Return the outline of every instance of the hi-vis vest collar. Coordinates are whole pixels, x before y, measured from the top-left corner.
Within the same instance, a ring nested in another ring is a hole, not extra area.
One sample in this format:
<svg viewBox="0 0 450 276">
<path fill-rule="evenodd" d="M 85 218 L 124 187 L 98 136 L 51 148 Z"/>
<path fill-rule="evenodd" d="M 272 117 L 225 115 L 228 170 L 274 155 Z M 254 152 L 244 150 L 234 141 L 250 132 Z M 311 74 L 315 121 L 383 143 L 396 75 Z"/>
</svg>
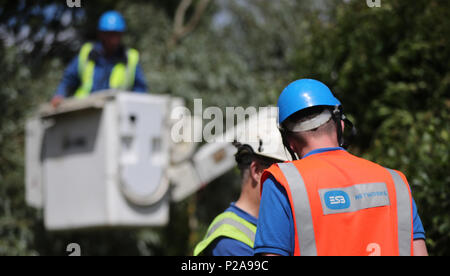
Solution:
<svg viewBox="0 0 450 276">
<path fill-rule="evenodd" d="M 295 255 L 412 255 L 413 230 L 412 223 L 412 197 L 405 177 L 399 172 L 379 166 L 371 162 L 354 156 L 344 151 L 335 151 L 318 154 L 298 161 L 281 163 L 274 165 L 264 172 L 262 178 L 262 184 L 271 174 L 285 189 L 291 206 L 295 231 Z"/>
<path fill-rule="evenodd" d="M 139 54 L 137 50 L 131 48 L 127 50 L 127 64 L 122 63 L 118 63 L 114 66 L 110 75 L 109 84 L 110 88 L 124 90 L 132 90 L 135 80 L 136 69 L 139 61 Z M 93 43 L 88 42 L 83 45 L 80 51 L 78 59 L 78 72 L 81 83 L 79 87 L 75 92 L 74 97 L 79 99 L 87 97 L 92 90 L 94 74 L 95 64 L 93 60 L 89 59 L 89 55 L 94 47 Z"/>
<path fill-rule="evenodd" d="M 242 218 L 232 212 L 224 212 L 216 217 L 210 225 L 204 238 L 194 249 L 194 256 L 200 255 L 215 239 L 219 237 L 226 237 L 240 241 L 252 248 L 253 248 L 256 231 L 256 226 Z"/>
</svg>

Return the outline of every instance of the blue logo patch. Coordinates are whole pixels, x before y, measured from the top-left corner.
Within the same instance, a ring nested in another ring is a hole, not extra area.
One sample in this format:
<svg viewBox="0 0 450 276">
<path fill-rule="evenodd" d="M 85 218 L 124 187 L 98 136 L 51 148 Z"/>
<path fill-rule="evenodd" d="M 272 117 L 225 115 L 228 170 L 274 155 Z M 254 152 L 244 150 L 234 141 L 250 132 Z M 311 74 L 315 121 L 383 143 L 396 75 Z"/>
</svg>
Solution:
<svg viewBox="0 0 450 276">
<path fill-rule="evenodd" d="M 326 205 L 328 209 L 336 210 L 345 209 L 350 207 L 350 200 L 349 195 L 345 192 L 341 190 L 332 190 L 334 191 L 329 191 L 324 194 L 324 200 Z"/>
</svg>

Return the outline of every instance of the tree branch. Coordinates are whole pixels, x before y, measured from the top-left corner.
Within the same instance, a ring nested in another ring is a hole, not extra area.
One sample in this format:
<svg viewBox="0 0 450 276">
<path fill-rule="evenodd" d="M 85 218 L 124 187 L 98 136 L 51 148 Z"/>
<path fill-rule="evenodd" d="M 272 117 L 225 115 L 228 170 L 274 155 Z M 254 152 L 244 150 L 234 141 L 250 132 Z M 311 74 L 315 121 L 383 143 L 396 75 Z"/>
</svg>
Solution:
<svg viewBox="0 0 450 276">
<path fill-rule="evenodd" d="M 184 22 L 186 13 L 188 9 L 192 4 L 192 0 L 182 0 L 178 6 L 175 14 L 173 32 L 167 43 L 168 48 L 171 49 L 177 45 L 179 41 L 193 31 L 198 24 L 208 5 L 211 0 L 199 0 L 199 4 L 195 5 L 195 10 L 193 15 L 186 24 Z"/>
</svg>

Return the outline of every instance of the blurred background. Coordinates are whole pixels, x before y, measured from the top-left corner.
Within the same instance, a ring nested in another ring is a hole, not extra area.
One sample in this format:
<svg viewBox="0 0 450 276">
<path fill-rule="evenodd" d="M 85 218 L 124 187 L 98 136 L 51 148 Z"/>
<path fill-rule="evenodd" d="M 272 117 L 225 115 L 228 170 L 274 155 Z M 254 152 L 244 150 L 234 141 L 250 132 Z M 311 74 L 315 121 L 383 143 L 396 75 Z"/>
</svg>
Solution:
<svg viewBox="0 0 450 276">
<path fill-rule="evenodd" d="M 450 167 L 449 163 L 450 135 L 450 2 L 437 0 L 381 0 L 381 7 L 369 8 L 365 0 L 342 1 L 328 0 L 279 0 L 193 0 L 137 1 L 111 0 L 81 1 L 81 8 L 69 8 L 65 1 L 0 0 L 0 255 L 67 255 L 66 246 L 70 243 L 79 243 L 83 255 L 191 255 L 194 247 L 203 236 L 211 220 L 239 196 L 239 172 L 235 169 L 222 176 L 182 202 L 170 204 L 170 223 L 162 227 L 106 229 L 50 232 L 44 228 L 42 211 L 26 206 L 24 196 L 24 135 L 25 121 L 39 105 L 50 100 L 62 76 L 64 68 L 77 53 L 84 42 L 95 39 L 98 18 L 106 10 L 115 9 L 124 14 L 128 27 L 124 42 L 140 51 L 142 65 L 152 94 L 167 94 L 184 98 L 191 108 L 194 98 L 202 98 L 204 106 L 263 106 L 276 103 L 279 93 L 290 81 L 306 77 L 318 79 L 326 83 L 343 103 L 346 113 L 358 127 L 359 135 L 349 150 L 354 154 L 404 172 L 408 179 L 426 232 L 429 255 L 450 255 Z"/>
</svg>

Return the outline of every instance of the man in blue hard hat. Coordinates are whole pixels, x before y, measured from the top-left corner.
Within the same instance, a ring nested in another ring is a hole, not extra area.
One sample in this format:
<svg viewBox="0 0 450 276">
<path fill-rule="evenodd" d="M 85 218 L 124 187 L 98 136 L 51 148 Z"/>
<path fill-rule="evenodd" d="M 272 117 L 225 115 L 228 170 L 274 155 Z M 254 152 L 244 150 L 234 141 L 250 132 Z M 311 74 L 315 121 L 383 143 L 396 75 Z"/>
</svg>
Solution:
<svg viewBox="0 0 450 276">
<path fill-rule="evenodd" d="M 327 86 L 320 81 L 309 79 L 300 79 L 289 84 L 282 92 L 278 99 L 279 117 L 279 126 L 284 145 L 292 156 L 294 161 L 274 164 L 262 174 L 261 183 L 262 192 L 254 248 L 256 254 L 271 255 L 411 255 L 427 255 L 424 230 L 407 179 L 401 172 L 387 168 L 351 154 L 345 150 L 344 125 L 352 126 L 351 122 L 344 116 L 342 105 Z"/>
<path fill-rule="evenodd" d="M 108 89 L 114 89 L 139 92 L 146 92 L 148 88 L 143 71 L 139 63 L 139 52 L 132 48 L 126 48 L 122 43 L 122 36 L 126 29 L 126 22 L 120 13 L 116 11 L 107 11 L 100 17 L 97 28 L 99 41 L 94 43 L 90 42 L 84 44 L 79 53 L 70 63 L 64 73 L 63 77 L 51 102 L 54 107 L 58 106 L 63 99 L 67 97 L 74 97 L 80 99 L 84 98 L 98 91 Z"/>
</svg>

